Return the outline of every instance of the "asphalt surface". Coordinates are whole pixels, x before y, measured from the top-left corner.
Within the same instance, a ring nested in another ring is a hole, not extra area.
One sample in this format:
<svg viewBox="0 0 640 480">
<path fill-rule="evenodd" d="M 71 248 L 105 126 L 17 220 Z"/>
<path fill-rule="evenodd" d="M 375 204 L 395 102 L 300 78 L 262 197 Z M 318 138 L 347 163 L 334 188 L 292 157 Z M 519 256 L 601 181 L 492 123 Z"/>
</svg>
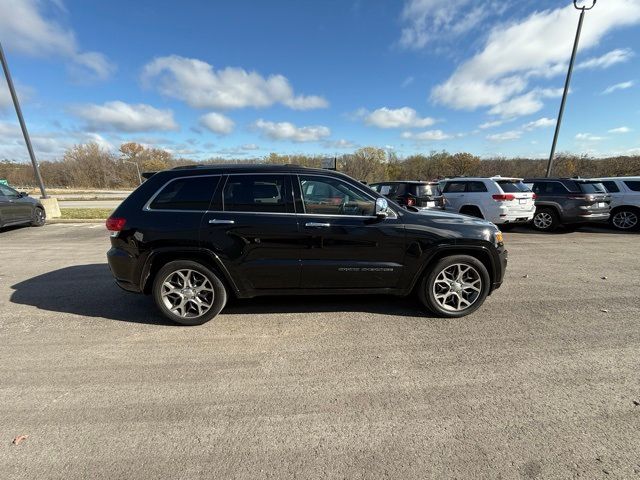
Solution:
<svg viewBox="0 0 640 480">
<path fill-rule="evenodd" d="M 105 261 L 108 238 L 102 226 L 61 224 L 0 231 L 0 477 L 4 479 L 267 478 L 422 478 L 497 479 L 640 478 L 640 236 L 600 230 L 549 235 L 515 232 L 505 234 L 511 260 L 505 283 L 474 316 L 455 320 L 433 319 L 423 313 L 415 300 L 386 297 L 301 298 L 291 297 L 234 301 L 217 319 L 200 327 L 186 328 L 165 324 L 148 298 L 122 292 L 112 282 Z M 29 436 L 17 446 L 10 442 L 18 435 Z"/>
</svg>

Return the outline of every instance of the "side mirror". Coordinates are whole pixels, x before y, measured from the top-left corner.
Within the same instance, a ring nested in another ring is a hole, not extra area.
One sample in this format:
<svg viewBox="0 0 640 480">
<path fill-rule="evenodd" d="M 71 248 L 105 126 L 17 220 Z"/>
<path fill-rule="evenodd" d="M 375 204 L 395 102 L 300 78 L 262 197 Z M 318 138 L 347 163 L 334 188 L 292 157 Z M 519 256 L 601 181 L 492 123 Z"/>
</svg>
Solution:
<svg viewBox="0 0 640 480">
<path fill-rule="evenodd" d="M 387 217 L 388 215 L 388 203 L 386 199 L 384 198 L 378 198 L 376 199 L 375 208 L 375 214 L 379 219 L 383 219 Z"/>
<path fill-rule="evenodd" d="M 19 198 L 22 198 L 27 197 L 30 195 L 26 192 L 19 192 L 19 195 L 18 193 Z"/>
</svg>

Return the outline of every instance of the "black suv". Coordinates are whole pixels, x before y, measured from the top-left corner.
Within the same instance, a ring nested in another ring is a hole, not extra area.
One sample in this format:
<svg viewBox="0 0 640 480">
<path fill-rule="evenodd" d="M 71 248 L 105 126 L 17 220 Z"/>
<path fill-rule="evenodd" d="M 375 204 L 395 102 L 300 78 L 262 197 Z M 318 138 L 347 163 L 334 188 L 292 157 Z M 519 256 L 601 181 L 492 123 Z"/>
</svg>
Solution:
<svg viewBox="0 0 640 480">
<path fill-rule="evenodd" d="M 201 324 L 216 316 L 223 308 L 229 295 L 245 298 L 263 295 L 320 294 L 383 294 L 408 295 L 417 288 L 420 299 L 435 314 L 448 317 L 461 317 L 478 309 L 490 293 L 501 285 L 508 260 L 501 233 L 493 224 L 479 219 L 436 211 L 419 214 L 405 210 L 359 182 L 341 173 L 295 166 L 212 166 L 181 168 L 156 173 L 138 188 L 118 207 L 107 221 L 112 247 L 107 254 L 109 265 L 118 285 L 129 291 L 152 294 L 159 309 L 171 320 L 186 325 Z"/>
<path fill-rule="evenodd" d="M 374 183 L 369 186 L 379 193 L 391 199 L 402 206 L 409 207 L 415 207 L 420 209 L 435 208 L 444 209 L 444 199 L 438 182 L 406 181 L 390 181 L 388 182 Z"/>
<path fill-rule="evenodd" d="M 610 214 L 611 197 L 601 182 L 579 179 L 555 178 L 533 178 L 522 181 L 536 194 L 536 212 L 533 219 L 532 225 L 535 229 L 543 231 L 552 231 L 561 225 L 573 225 L 582 223 L 607 221 Z"/>
</svg>

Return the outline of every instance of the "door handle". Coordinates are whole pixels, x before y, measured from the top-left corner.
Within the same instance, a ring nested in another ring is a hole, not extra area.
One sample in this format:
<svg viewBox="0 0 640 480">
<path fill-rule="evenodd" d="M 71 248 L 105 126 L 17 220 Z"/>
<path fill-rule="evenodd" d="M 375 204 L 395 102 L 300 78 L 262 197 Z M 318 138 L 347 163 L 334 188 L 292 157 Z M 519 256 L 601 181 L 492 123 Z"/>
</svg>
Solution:
<svg viewBox="0 0 640 480">
<path fill-rule="evenodd" d="M 331 224 L 329 223 L 321 223 L 313 222 L 309 222 L 305 224 L 306 227 L 319 228 L 327 228 L 331 226 Z"/>
<path fill-rule="evenodd" d="M 234 220 L 215 219 L 211 219 L 207 222 L 210 224 L 233 224 L 235 223 Z"/>
</svg>

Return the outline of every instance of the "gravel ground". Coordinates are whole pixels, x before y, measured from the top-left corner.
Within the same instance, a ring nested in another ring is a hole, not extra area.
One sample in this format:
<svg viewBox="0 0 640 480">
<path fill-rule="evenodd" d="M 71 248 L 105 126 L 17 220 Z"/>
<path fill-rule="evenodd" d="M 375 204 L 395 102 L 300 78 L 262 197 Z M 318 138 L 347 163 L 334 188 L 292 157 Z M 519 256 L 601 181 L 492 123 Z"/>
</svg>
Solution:
<svg viewBox="0 0 640 480">
<path fill-rule="evenodd" d="M 108 239 L 103 225 L 58 224 L 0 231 L 0 477 L 8 479 L 164 478 L 205 479 L 248 478 L 424 478 L 495 479 L 640 478 L 640 235 L 594 230 L 548 235 L 517 231 L 505 234 L 511 259 L 505 283 L 474 316 L 455 320 L 434 319 L 423 314 L 415 300 L 386 297 L 286 297 L 233 301 L 217 319 L 200 327 L 186 328 L 165 324 L 148 298 L 123 292 L 113 284 L 105 262 Z M 17 446 L 11 442 L 18 435 L 29 435 Z"/>
</svg>

